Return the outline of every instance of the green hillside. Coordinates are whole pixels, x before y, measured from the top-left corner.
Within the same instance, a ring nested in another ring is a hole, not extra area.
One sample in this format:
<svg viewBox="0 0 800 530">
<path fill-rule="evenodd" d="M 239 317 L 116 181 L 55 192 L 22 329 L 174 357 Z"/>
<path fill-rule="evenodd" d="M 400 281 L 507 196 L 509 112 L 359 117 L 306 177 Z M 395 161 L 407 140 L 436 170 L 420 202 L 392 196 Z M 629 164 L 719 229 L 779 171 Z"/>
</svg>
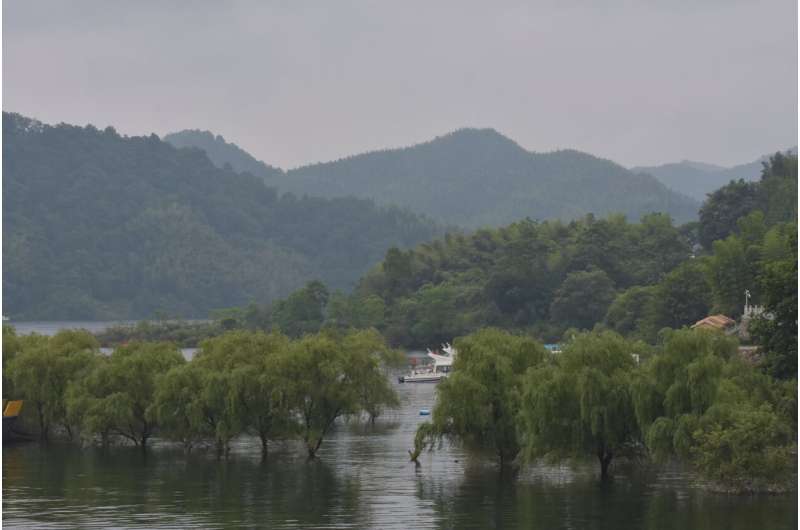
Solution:
<svg viewBox="0 0 800 530">
<path fill-rule="evenodd" d="M 178 149 L 155 137 L 122 137 L 111 128 L 79 127 L 62 124 L 52 127 L 16 114 L 3 113 L 3 312 L 15 319 L 100 319 L 150 317 L 156 311 L 183 317 L 204 317 L 211 309 L 282 297 L 310 279 L 320 279 L 333 287 L 348 288 L 394 245 L 411 246 L 441 233 L 432 222 L 396 208 L 378 208 L 368 200 L 280 197 L 257 177 L 215 167 L 200 149 Z"/>
</svg>

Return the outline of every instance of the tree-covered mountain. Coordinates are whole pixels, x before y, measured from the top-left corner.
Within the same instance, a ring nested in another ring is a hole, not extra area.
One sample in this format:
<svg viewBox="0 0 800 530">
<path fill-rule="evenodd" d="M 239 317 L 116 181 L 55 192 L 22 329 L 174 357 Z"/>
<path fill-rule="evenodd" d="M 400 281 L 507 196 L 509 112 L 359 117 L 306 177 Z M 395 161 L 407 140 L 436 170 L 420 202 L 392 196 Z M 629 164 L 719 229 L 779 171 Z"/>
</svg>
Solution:
<svg viewBox="0 0 800 530">
<path fill-rule="evenodd" d="M 411 246 L 441 233 L 434 223 L 397 208 L 378 208 L 370 201 L 353 198 L 324 199 L 279 195 L 258 177 L 216 167 L 199 149 L 179 149 L 155 137 L 122 137 L 112 128 L 79 127 L 62 124 L 52 127 L 16 114 L 3 113 L 3 311 L 15 319 L 100 319 L 150 317 L 156 311 L 183 317 L 207 316 L 208 310 L 284 296 L 315 277 L 336 288 L 347 288 L 382 257 L 390 246 Z"/>
<path fill-rule="evenodd" d="M 701 201 L 705 200 L 706 195 L 723 186 L 733 180 L 755 181 L 759 179 L 763 163 L 767 161 L 769 157 L 765 155 L 754 161 L 730 167 L 724 167 L 716 165 L 686 160 L 675 163 L 669 163 L 657 166 L 639 166 L 630 169 L 634 172 L 651 174 L 668 187 L 678 192 Z M 797 153 L 797 146 L 787 151 Z"/>
<path fill-rule="evenodd" d="M 329 293 L 321 283 L 311 283 L 270 307 L 253 305 L 224 315 L 241 326 L 268 329 L 275 327 L 294 336 L 328 327 L 378 328 L 392 344 L 418 348 L 438 344 L 489 326 L 530 334 L 550 342 L 572 334 L 570 328 L 591 329 L 598 325 L 654 344 L 662 329 L 686 327 L 714 312 L 740 318 L 746 289 L 750 294 L 749 302 L 784 315 L 755 331 L 763 337 L 779 337 L 769 349 L 780 354 L 774 372 L 786 378 L 796 360 L 797 254 L 797 155 L 777 153 L 767 161 L 757 182 L 735 181 L 709 195 L 701 210 L 700 221 L 676 227 L 667 214 L 649 214 L 636 223 L 627 222 L 621 214 L 599 219 L 591 215 L 570 222 L 522 220 L 497 229 L 481 229 L 471 234 L 450 234 L 408 250 L 390 249 L 382 262 L 362 278 L 353 294 Z"/>
<path fill-rule="evenodd" d="M 397 204 L 445 223 L 470 228 L 504 225 L 523 218 L 571 220 L 590 213 L 600 216 L 621 212 L 633 220 L 652 212 L 666 212 L 680 223 L 696 218 L 699 202 L 671 191 L 650 175 L 636 174 L 615 163 L 573 150 L 539 153 L 528 152 L 513 141 L 491 129 L 461 129 L 428 142 L 401 149 L 390 149 L 353 156 L 336 161 L 305 166 L 279 174 L 271 174 L 264 178 L 282 192 L 329 197 L 354 196 L 373 199 L 380 204 Z M 191 145 L 204 147 L 199 141 Z"/>
<path fill-rule="evenodd" d="M 195 130 L 186 130 L 168 134 L 162 139 L 178 148 L 195 147 L 204 150 L 211 161 L 218 167 L 223 168 L 227 165 L 237 172 L 246 172 L 264 179 L 268 181 L 282 175 L 284 171 L 258 160 L 235 144 L 227 142 L 221 135 L 213 135 L 210 131 Z"/>
</svg>

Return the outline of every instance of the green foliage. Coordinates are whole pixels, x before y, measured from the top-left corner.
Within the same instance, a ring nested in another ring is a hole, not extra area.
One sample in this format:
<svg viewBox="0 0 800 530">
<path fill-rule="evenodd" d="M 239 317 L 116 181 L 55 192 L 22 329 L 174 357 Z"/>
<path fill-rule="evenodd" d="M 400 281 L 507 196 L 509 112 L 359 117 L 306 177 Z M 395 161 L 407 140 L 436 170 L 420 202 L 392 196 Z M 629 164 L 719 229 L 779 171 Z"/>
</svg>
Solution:
<svg viewBox="0 0 800 530">
<path fill-rule="evenodd" d="M 757 207 L 758 185 L 753 182 L 747 182 L 743 180 L 734 181 L 710 194 L 699 211 L 700 221 L 700 243 L 707 248 L 711 248 L 712 242 L 725 238 L 736 230 L 736 221 Z"/>
<path fill-rule="evenodd" d="M 374 417 L 382 407 L 396 405 L 396 397 L 390 387 L 386 375 L 381 368 L 388 349 L 379 335 L 369 331 L 344 333 L 325 332 L 315 335 L 308 335 L 290 344 L 289 348 L 279 354 L 275 360 L 275 371 L 280 374 L 277 389 L 288 400 L 299 419 L 298 429 L 301 438 L 304 442 L 310 458 L 314 457 L 337 419 L 344 416 L 357 416 L 365 412 Z"/>
<path fill-rule="evenodd" d="M 708 315 L 711 307 L 712 292 L 707 280 L 707 270 L 702 259 L 693 259 L 684 262 L 668 273 L 656 287 L 654 294 L 655 324 L 650 327 L 663 328 L 661 327 L 678 328 L 690 325 Z"/>
<path fill-rule="evenodd" d="M 732 315 L 739 314 L 744 304 L 744 296 L 745 290 L 750 290 L 758 301 L 758 287 L 757 282 L 759 258 L 757 246 L 748 244 L 748 242 L 740 237 L 732 235 L 726 239 L 713 242 L 713 253 L 708 262 L 708 275 L 714 302 L 714 311 L 725 314 Z"/>
<path fill-rule="evenodd" d="M 48 126 L 15 114 L 3 113 L 3 195 L 15 198 L 3 208 L 4 308 L 14 319 L 103 320 L 151 317 L 156 311 L 183 317 L 206 317 L 212 309 L 242 305 L 254 300 L 266 305 L 317 277 L 334 288 L 349 289 L 358 278 L 378 262 L 388 248 L 414 245 L 441 233 L 432 222 L 394 207 L 378 208 L 372 202 L 351 197 L 332 199 L 280 196 L 259 177 L 216 167 L 199 149 L 178 149 L 156 137 L 123 137 L 110 129 L 100 131 L 93 127 Z"/>
<path fill-rule="evenodd" d="M 630 375 L 634 365 L 634 344 L 611 332 L 578 334 L 556 358 L 556 363 L 527 371 L 525 377 L 520 418 L 526 451 L 529 457 L 546 456 L 558 457 L 591 455 L 597 457 L 601 466 L 601 475 L 605 477 L 613 457 L 633 453 L 642 440 L 630 390 Z"/>
<path fill-rule="evenodd" d="M 455 344 L 457 351 L 452 374 L 439 384 L 431 424 L 423 424 L 418 431 L 419 438 L 412 456 L 419 454 L 420 445 L 425 439 L 429 443 L 436 438 L 446 437 L 474 449 L 490 451 L 496 455 L 501 465 L 512 462 L 520 451 L 521 445 L 517 432 L 517 417 L 520 406 L 521 385 L 525 371 L 530 367 L 542 365 L 550 356 L 541 345 L 529 338 L 510 335 L 506 332 L 489 328 L 458 339 Z"/>
<path fill-rule="evenodd" d="M 15 329 L 11 326 L 3 324 L 2 329 L 2 375 L 3 395 L 13 400 L 15 392 L 9 369 L 11 363 L 20 351 L 22 345 L 21 338 L 17 336 Z"/>
<path fill-rule="evenodd" d="M 704 475 L 735 491 L 786 487 L 796 466 L 796 383 L 778 383 L 741 360 L 736 354 L 736 344 L 734 340 L 716 332 L 679 330 L 668 333 L 660 351 L 634 374 L 631 389 L 636 416 L 648 450 L 657 460 L 675 456 L 686 459 Z"/>
<path fill-rule="evenodd" d="M 291 337 L 298 337 L 308 333 L 314 333 L 320 330 L 325 319 L 324 310 L 330 296 L 325 285 L 318 281 L 312 281 L 283 300 L 277 301 L 272 310 L 272 322 L 282 331 Z"/>
<path fill-rule="evenodd" d="M 613 330 L 623 335 L 640 338 L 646 340 L 653 341 L 659 328 L 657 310 L 659 303 L 657 288 L 655 286 L 641 287 L 636 286 L 618 294 L 609 307 L 603 322 Z"/>
<path fill-rule="evenodd" d="M 700 428 L 694 432 L 695 445 L 692 451 L 695 465 L 709 477 L 722 483 L 733 489 L 745 491 L 780 487 L 793 480 L 793 474 L 796 469 L 796 434 L 781 416 L 775 412 L 769 403 L 756 404 L 746 403 L 733 406 L 718 405 L 707 412 L 700 421 Z"/>
<path fill-rule="evenodd" d="M 583 329 L 590 329 L 597 322 L 601 321 L 614 297 L 614 287 L 612 281 L 603 270 L 590 270 L 588 271 L 574 272 L 567 275 L 561 286 L 556 292 L 550 309 L 551 317 L 567 325 Z"/>
<path fill-rule="evenodd" d="M 628 224 L 620 215 L 597 221 L 592 215 L 572 223 L 522 221 L 497 230 L 480 230 L 470 236 L 449 233 L 444 239 L 421 245 L 411 252 L 391 251 L 386 261 L 363 278 L 354 296 L 360 300 L 376 297 L 383 301 L 384 324 L 378 326 L 392 343 L 421 347 L 470 333 L 486 325 L 516 330 L 535 330 L 544 340 L 556 340 L 568 326 L 590 328 L 603 319 L 616 291 L 660 280 L 690 255 L 688 242 L 664 215 L 650 215 L 639 224 Z"/>
<path fill-rule="evenodd" d="M 792 236 L 789 240 L 787 257 L 766 263 L 759 279 L 764 301 L 765 309 L 771 318 L 762 317 L 753 323 L 751 332 L 758 343 L 762 345 L 767 354 L 767 370 L 774 376 L 780 378 L 797 378 L 797 340 L 798 336 L 797 319 L 798 296 L 797 287 L 798 276 L 797 263 L 796 224 Z"/>
<path fill-rule="evenodd" d="M 206 438 L 215 437 L 216 433 L 211 430 L 207 422 L 200 397 L 203 390 L 203 370 L 191 362 L 183 365 L 174 367 L 160 377 L 157 383 L 153 398 L 154 409 L 152 413 L 159 425 L 161 434 L 169 439 L 180 441 L 186 450 L 190 450 L 194 445 Z"/>
<path fill-rule="evenodd" d="M 196 347 L 204 340 L 220 334 L 224 331 L 223 319 L 211 322 L 189 322 L 177 320 L 157 321 L 142 320 L 134 324 L 120 324 L 111 326 L 97 333 L 96 336 L 102 345 L 108 347 L 114 347 L 132 342 L 169 342 L 183 348 L 189 348 Z"/>
<path fill-rule="evenodd" d="M 26 406 L 34 410 L 37 420 L 40 437 L 47 441 L 54 426 L 61 426 L 68 436 L 72 437 L 75 425 L 71 423 L 67 408 L 67 389 L 70 382 L 80 379 L 90 372 L 99 355 L 99 347 L 95 338 L 86 331 L 62 331 L 52 337 L 33 335 L 19 337 L 17 344 L 19 349 L 4 370 L 4 377 L 8 376 L 12 382 L 16 398 L 25 400 Z"/>
<path fill-rule="evenodd" d="M 79 421 L 83 437 L 90 438 L 98 434 L 105 445 L 111 436 L 120 436 L 144 448 L 157 427 L 152 410 L 157 377 L 173 367 L 182 365 L 185 361 L 176 347 L 168 343 L 133 343 L 124 347 L 117 348 L 110 356 L 99 361 L 84 378 L 72 381 L 67 400 L 67 415 Z"/>
<path fill-rule="evenodd" d="M 767 227 L 778 223 L 797 222 L 797 155 L 778 153 L 772 156 L 768 161 L 764 162 L 760 180 L 756 182 L 732 181 L 708 196 L 700 210 L 700 241 L 705 248 L 710 249 L 714 241 L 725 239 L 732 234 L 738 233 L 737 221 L 756 210 L 763 212 Z"/>
</svg>

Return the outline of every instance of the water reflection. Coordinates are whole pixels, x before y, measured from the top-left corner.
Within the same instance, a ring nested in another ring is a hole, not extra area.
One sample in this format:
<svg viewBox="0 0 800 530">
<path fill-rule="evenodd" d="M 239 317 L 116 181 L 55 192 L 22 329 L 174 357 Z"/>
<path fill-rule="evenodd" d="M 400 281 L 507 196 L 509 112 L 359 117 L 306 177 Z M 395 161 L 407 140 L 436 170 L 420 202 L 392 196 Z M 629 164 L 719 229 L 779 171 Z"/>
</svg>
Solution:
<svg viewBox="0 0 800 530">
<path fill-rule="evenodd" d="M 47 448 L 31 444 L 3 448 L 3 525 L 12 528 L 123 528 L 142 527 L 175 528 L 473 528 L 706 529 L 797 528 L 797 502 L 794 496 L 729 497 L 707 493 L 679 470 L 659 471 L 618 468 L 614 482 L 600 484 L 595 463 L 527 468 L 516 476 L 500 473 L 495 465 L 471 460 L 456 447 L 422 455 L 419 469 L 408 462 L 406 450 L 411 447 L 415 428 L 421 420 L 419 409 L 432 407 L 435 387 L 424 385 L 398 385 L 402 407 L 381 417 L 376 425 L 342 424 L 324 444 L 319 461 L 307 462 L 302 448 L 290 443 L 273 445 L 267 460 L 261 460 L 258 441 L 245 439 L 237 441 L 228 460 L 217 460 L 213 452 L 185 455 L 178 449 L 159 443 L 145 455 L 135 449 L 115 448 L 105 450 L 54 444 Z"/>
</svg>

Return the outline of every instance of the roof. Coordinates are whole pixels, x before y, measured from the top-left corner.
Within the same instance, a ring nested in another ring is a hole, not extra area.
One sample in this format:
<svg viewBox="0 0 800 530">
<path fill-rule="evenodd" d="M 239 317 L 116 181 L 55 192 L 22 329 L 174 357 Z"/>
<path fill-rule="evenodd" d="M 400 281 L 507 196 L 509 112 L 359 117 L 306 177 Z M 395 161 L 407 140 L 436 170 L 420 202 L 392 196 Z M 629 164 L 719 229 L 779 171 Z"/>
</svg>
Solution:
<svg viewBox="0 0 800 530">
<path fill-rule="evenodd" d="M 718 314 L 709 316 L 697 322 L 691 326 L 692 329 L 700 327 L 705 328 L 710 328 L 722 330 L 735 324 L 734 320 L 722 314 Z"/>
</svg>

